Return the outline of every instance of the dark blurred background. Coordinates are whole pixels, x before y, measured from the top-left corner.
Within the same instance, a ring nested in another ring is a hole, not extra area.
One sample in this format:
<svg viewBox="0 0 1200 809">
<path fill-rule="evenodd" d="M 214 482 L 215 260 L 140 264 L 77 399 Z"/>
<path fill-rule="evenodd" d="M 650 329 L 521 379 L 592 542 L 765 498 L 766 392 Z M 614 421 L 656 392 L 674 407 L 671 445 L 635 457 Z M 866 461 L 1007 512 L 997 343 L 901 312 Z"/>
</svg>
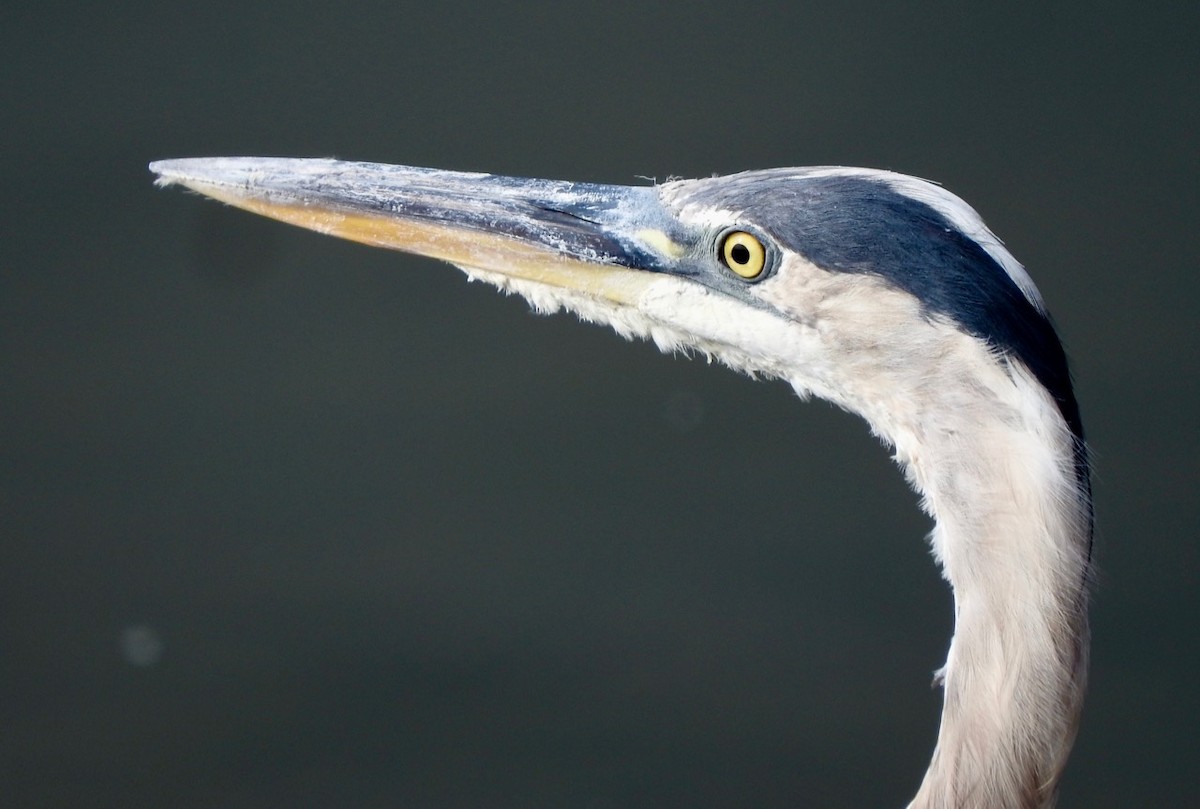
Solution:
<svg viewBox="0 0 1200 809">
<path fill-rule="evenodd" d="M 782 165 L 859 164 L 935 178 L 973 203 L 1036 277 L 1068 343 L 1097 464 L 1099 578 L 1091 697 L 1060 801 L 1063 807 L 1194 806 L 1197 777 L 1197 426 L 1198 33 L 1196 4 L 773 3 L 404 3 L 7 4 L 0 12 L 4 216 L 0 236 L 0 799 L 8 807 L 902 807 L 917 787 L 934 741 L 941 697 L 929 684 L 951 634 L 951 600 L 922 539 L 930 526 L 883 450 L 856 418 L 701 362 L 672 358 L 565 317 L 545 318 L 438 263 L 336 242 L 151 185 L 149 159 L 214 154 L 325 156 L 617 183 Z"/>
</svg>

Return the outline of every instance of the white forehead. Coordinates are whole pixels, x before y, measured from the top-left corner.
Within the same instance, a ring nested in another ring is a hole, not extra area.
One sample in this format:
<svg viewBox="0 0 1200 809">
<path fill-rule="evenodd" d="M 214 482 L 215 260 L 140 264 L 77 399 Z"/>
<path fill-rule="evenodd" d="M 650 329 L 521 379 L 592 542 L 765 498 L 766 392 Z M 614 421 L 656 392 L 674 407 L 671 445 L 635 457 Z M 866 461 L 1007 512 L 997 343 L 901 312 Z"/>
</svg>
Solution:
<svg viewBox="0 0 1200 809">
<path fill-rule="evenodd" d="M 1042 297 L 1034 282 L 1022 265 L 1007 249 L 999 238 L 990 230 L 976 211 L 962 199 L 936 183 L 912 176 L 882 170 L 852 167 L 824 166 L 773 170 L 778 180 L 790 177 L 800 179 L 830 177 L 858 177 L 883 183 L 893 191 L 928 206 L 945 218 L 950 225 L 975 242 L 1001 267 L 1021 292 L 1038 311 L 1044 314 L 1046 310 Z M 710 208 L 698 200 L 685 202 L 676 209 L 681 220 L 707 227 L 722 227 L 736 222 L 742 211 Z M 680 197 L 687 198 L 686 189 L 689 181 L 676 181 L 660 186 L 660 193 L 665 203 L 676 202 Z"/>
</svg>

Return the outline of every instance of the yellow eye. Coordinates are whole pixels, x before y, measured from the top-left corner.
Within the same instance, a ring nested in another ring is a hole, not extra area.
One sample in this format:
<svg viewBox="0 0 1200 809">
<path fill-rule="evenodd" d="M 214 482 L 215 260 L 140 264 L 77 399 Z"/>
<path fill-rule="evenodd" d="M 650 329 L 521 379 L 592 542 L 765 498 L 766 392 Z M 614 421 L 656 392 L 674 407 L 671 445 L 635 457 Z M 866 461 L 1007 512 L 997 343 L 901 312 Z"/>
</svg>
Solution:
<svg viewBox="0 0 1200 809">
<path fill-rule="evenodd" d="M 720 248 L 721 258 L 728 268 L 745 279 L 754 279 L 761 275 L 766 265 L 766 251 L 760 240 L 750 233 L 743 231 L 733 231 L 725 236 Z"/>
</svg>

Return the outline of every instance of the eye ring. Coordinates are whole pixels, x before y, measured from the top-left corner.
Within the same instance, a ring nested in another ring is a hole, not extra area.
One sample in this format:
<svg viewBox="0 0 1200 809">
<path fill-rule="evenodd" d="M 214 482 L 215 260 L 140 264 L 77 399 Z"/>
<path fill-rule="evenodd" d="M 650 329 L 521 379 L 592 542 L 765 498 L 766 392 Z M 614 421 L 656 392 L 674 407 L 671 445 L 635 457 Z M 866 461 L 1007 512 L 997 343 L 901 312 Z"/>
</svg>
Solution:
<svg viewBox="0 0 1200 809">
<path fill-rule="evenodd" d="M 762 241 L 755 235 L 744 230 L 731 230 L 721 238 L 718 253 L 723 264 L 734 273 L 745 280 L 754 280 L 763 276 L 767 266 L 767 251 Z"/>
</svg>

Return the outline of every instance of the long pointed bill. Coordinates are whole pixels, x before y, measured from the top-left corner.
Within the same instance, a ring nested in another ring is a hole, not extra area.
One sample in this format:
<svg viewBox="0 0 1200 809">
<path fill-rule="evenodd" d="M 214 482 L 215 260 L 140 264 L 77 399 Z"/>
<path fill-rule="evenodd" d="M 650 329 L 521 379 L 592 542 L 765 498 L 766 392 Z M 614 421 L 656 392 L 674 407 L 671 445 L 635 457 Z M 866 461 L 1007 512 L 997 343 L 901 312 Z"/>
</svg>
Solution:
<svg viewBox="0 0 1200 809">
<path fill-rule="evenodd" d="M 266 216 L 342 238 L 445 260 L 457 265 L 573 290 L 616 303 L 631 304 L 658 273 L 684 254 L 686 238 L 675 219 L 663 209 L 654 188 L 569 183 L 378 164 L 326 160 L 240 157 L 166 160 L 149 164 L 161 185 L 178 184 L 215 199 Z"/>
</svg>

